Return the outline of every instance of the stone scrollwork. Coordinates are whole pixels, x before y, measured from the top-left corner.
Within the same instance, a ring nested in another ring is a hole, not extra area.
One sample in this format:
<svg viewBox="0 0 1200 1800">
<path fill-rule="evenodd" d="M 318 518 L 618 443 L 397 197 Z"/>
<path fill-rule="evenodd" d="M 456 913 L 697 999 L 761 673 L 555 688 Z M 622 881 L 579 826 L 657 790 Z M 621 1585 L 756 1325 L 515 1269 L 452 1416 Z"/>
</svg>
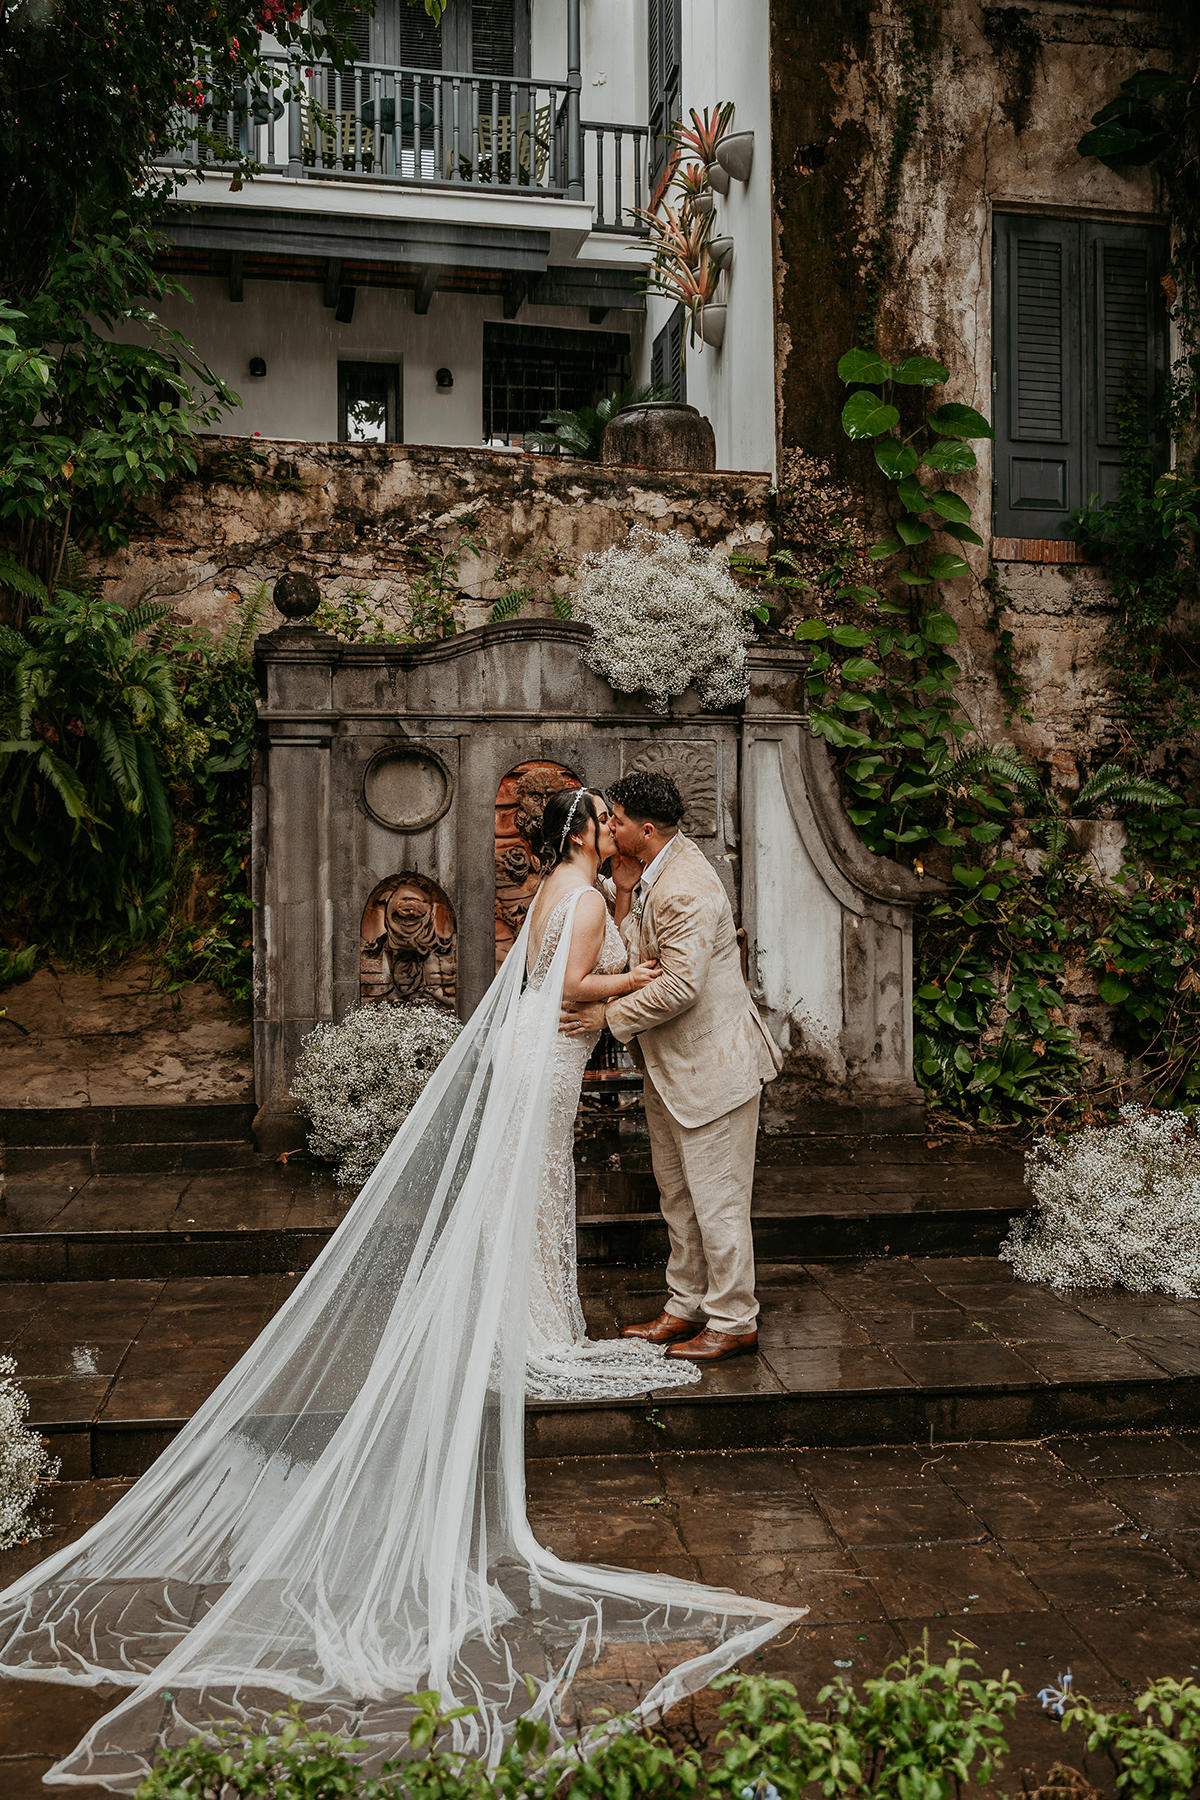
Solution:
<svg viewBox="0 0 1200 1800">
<path fill-rule="evenodd" d="M 361 1001 L 400 1004 L 418 997 L 432 1000 L 454 1011 L 457 997 L 457 930 L 454 912 L 448 897 L 436 883 L 417 873 L 402 870 L 380 881 L 368 896 L 362 917 L 359 973 Z"/>
<path fill-rule="evenodd" d="M 716 746 L 712 740 L 672 740 L 655 742 L 641 746 L 628 746 L 623 757 L 623 772 L 644 771 L 666 774 L 676 783 L 686 808 L 682 829 L 692 838 L 715 837 L 718 829 L 718 776 Z"/>
</svg>

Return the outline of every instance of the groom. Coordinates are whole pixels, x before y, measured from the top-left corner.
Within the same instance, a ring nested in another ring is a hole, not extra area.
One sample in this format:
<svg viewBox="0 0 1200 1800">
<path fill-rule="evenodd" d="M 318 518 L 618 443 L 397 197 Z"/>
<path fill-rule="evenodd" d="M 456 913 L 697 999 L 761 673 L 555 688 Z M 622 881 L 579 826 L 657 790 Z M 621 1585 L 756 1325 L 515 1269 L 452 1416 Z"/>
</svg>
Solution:
<svg viewBox="0 0 1200 1800">
<path fill-rule="evenodd" d="M 657 959 L 663 972 L 636 994 L 564 1012 L 563 1031 L 595 1031 L 605 1024 L 644 1069 L 644 1102 L 656 1180 L 670 1240 L 667 1307 L 656 1319 L 624 1328 L 623 1335 L 669 1346 L 666 1355 L 706 1364 L 758 1348 L 750 1213 L 761 1084 L 777 1075 L 781 1060 L 747 993 L 731 908 L 720 881 L 699 848 L 678 830 L 685 809 L 675 783 L 661 773 L 633 772 L 608 789 L 612 829 L 621 856 L 614 864 L 614 914 L 634 963 Z"/>
</svg>

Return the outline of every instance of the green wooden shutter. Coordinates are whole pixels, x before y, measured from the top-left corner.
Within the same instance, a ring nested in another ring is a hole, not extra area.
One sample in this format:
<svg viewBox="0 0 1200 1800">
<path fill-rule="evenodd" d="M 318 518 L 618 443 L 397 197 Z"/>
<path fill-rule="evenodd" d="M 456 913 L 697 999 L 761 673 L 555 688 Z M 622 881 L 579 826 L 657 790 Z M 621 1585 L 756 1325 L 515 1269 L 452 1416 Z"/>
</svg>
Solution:
<svg viewBox="0 0 1200 1800">
<path fill-rule="evenodd" d="M 665 389 L 669 398 L 677 402 L 686 402 L 686 369 L 682 359 L 686 320 L 683 306 L 679 303 L 653 341 L 651 360 L 651 381 L 657 386 Z"/>
<path fill-rule="evenodd" d="M 652 187 L 665 168 L 668 154 L 667 135 L 681 116 L 681 70 L 682 0 L 648 0 L 648 83 L 650 146 L 650 178 Z"/>
<path fill-rule="evenodd" d="M 1098 222 L 1085 226 L 1087 268 L 1091 286 L 1092 362 L 1087 423 L 1086 498 L 1096 492 L 1104 505 L 1119 498 L 1123 456 L 1120 431 L 1120 407 L 1127 389 L 1137 401 L 1140 439 L 1153 444 L 1166 360 L 1165 327 L 1160 282 L 1168 254 L 1165 233 L 1156 227 L 1124 226 Z M 1164 446 L 1156 459 L 1165 467 Z"/>
<path fill-rule="evenodd" d="M 995 530 L 1003 535 L 1061 538 L 1069 513 L 1081 503 L 1083 428 L 1081 393 L 1079 281 L 1080 228 L 1077 221 L 1006 215 L 995 216 Z"/>
</svg>

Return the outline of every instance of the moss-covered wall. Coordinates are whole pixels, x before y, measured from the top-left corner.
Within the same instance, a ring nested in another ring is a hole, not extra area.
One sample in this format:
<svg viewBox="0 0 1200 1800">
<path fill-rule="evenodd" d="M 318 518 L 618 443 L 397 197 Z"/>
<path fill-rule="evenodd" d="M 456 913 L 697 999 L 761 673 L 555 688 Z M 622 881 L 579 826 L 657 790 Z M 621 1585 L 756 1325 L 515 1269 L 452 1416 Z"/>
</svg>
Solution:
<svg viewBox="0 0 1200 1800">
<path fill-rule="evenodd" d="M 852 499 L 866 527 L 877 524 L 886 493 L 867 445 L 852 444 L 841 431 L 837 358 L 856 341 L 868 298 L 867 270 L 880 216 L 912 13 L 928 23 L 927 101 L 903 164 L 877 329 L 883 355 L 933 355 L 952 371 L 944 396 L 992 412 L 991 223 L 994 210 L 1042 210 L 1138 219 L 1158 217 L 1161 199 L 1152 169 L 1112 171 L 1074 148 L 1093 115 L 1132 71 L 1170 61 L 1183 12 L 1176 0 L 1114 7 L 1076 0 L 1010 5 L 968 0 L 772 0 L 773 175 L 776 236 L 777 375 L 780 467 L 825 465 L 831 484 Z M 1098 652 L 1106 618 L 1106 589 L 1099 570 L 995 557 L 990 534 L 992 469 L 983 444 L 978 473 L 949 482 L 968 500 L 985 545 L 969 554 L 976 581 L 952 583 L 943 596 L 960 625 L 964 688 L 985 735 L 1005 736 L 986 620 L 991 607 L 978 582 L 994 564 L 1016 601 L 1005 622 L 1013 631 L 1017 664 L 1032 695 L 1033 722 L 1015 733 L 1033 756 L 1048 757 L 1059 747 L 1086 757 L 1112 748 L 1115 726 L 1107 675 Z"/>
</svg>

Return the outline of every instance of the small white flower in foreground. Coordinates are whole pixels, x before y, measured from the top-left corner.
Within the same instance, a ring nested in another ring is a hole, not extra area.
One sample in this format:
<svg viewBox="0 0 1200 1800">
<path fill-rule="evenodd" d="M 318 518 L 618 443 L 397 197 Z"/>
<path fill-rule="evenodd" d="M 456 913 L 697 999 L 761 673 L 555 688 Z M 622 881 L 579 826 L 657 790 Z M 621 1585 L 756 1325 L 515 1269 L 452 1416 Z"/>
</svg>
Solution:
<svg viewBox="0 0 1200 1800">
<path fill-rule="evenodd" d="M 747 695 L 746 648 L 755 633 L 745 622 L 748 598 L 731 577 L 725 552 L 707 549 L 675 532 L 661 534 L 636 525 L 623 542 L 584 557 L 580 565 L 582 584 L 572 603 L 574 617 L 592 627 L 593 637 L 581 653 L 583 660 L 620 692 L 645 691 L 652 709 L 664 713 L 669 699 L 694 683 L 706 708 L 733 706 Z"/>
<path fill-rule="evenodd" d="M 1017 1218 L 999 1252 L 1019 1279 L 1066 1288 L 1122 1287 L 1139 1293 L 1162 1291 L 1181 1299 L 1200 1297 L 1200 1139 L 1184 1114 L 1155 1114 L 1131 1103 L 1121 1108 L 1119 1125 L 1083 1129 L 1062 1145 L 1043 1136 L 1026 1156 L 1026 1182 L 1039 1203 L 1030 1213 Z"/>
<path fill-rule="evenodd" d="M 24 1426 L 30 1404 L 28 1396 L 13 1378 L 17 1363 L 9 1356 L 0 1356 L 0 1552 L 44 1535 L 35 1511 L 41 1490 L 54 1480 L 61 1464 L 51 1459 L 38 1433 Z"/>
<path fill-rule="evenodd" d="M 432 1004 L 412 1000 L 402 1005 L 371 1004 L 354 1008 L 340 1025 L 318 1024 L 304 1041 L 297 1063 L 291 1092 L 308 1114 L 312 1127 L 308 1145 L 316 1154 L 339 1161 L 338 1184 L 360 1187 L 367 1179 L 462 1027 L 456 1017 Z"/>
</svg>

